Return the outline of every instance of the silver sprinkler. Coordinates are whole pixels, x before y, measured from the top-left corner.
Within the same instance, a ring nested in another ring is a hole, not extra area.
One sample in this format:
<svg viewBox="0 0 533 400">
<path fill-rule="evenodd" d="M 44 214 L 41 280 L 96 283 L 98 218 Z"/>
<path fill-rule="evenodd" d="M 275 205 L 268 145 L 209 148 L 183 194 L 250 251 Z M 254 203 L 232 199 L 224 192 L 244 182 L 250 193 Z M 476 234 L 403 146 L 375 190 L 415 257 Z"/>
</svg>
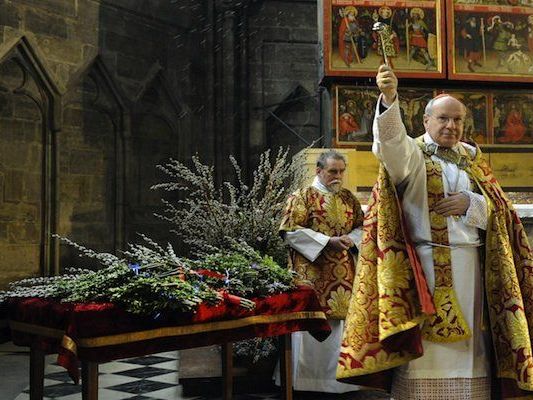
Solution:
<svg viewBox="0 0 533 400">
<path fill-rule="evenodd" d="M 386 28 L 386 24 L 382 22 L 375 22 L 372 27 L 373 31 L 377 32 L 380 38 L 381 46 L 384 60 L 386 65 L 389 65 L 388 60 L 388 58 L 385 49 L 385 45 L 383 36 Z"/>
</svg>

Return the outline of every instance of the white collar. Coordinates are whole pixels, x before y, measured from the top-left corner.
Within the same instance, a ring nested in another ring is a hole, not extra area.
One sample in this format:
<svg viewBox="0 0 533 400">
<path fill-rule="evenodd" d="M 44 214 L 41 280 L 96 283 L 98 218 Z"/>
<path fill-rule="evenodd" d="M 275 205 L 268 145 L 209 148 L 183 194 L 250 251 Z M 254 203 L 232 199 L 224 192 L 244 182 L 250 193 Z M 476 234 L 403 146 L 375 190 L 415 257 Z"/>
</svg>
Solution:
<svg viewBox="0 0 533 400">
<path fill-rule="evenodd" d="M 332 191 L 319 180 L 318 176 L 315 176 L 314 181 L 313 179 L 312 187 L 313 187 L 320 191 L 324 193 L 333 193 Z"/>
</svg>

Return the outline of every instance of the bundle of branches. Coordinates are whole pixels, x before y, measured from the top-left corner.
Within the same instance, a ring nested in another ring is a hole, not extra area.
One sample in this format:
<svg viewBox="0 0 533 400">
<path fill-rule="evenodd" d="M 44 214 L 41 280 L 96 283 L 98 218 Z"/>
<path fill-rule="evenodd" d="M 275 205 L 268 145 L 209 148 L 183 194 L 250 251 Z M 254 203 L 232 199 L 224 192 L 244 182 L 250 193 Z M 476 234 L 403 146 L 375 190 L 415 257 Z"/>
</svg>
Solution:
<svg viewBox="0 0 533 400">
<path fill-rule="evenodd" d="M 98 260 L 103 268 L 96 271 L 85 269 L 68 269 L 66 274 L 55 277 L 27 279 L 12 283 L 8 291 L 0 293 L 0 303 L 10 298 L 31 297 L 52 298 L 67 302 L 88 302 L 92 301 L 111 302 L 121 306 L 127 311 L 138 314 L 156 314 L 167 311 L 194 311 L 197 305 L 203 302 L 215 304 L 223 299 L 237 303 L 246 308 L 253 308 L 254 304 L 249 298 L 283 292 L 293 288 L 293 278 L 292 273 L 280 267 L 268 256 L 262 256 L 245 244 L 235 245 L 228 251 L 207 255 L 193 261 L 176 255 L 170 244 L 165 249 L 145 236 L 146 245 L 130 245 L 123 258 L 106 253 L 97 253 L 66 239 L 62 239 L 79 249 L 80 254 Z"/>
<path fill-rule="evenodd" d="M 290 159 L 287 150 L 280 149 L 272 160 L 269 150 L 261 155 L 259 164 L 253 173 L 253 179 L 250 187 L 244 183 L 241 169 L 234 158 L 230 157 L 235 173 L 235 183 L 225 182 L 217 188 L 213 167 L 202 164 L 197 156 L 192 158 L 192 169 L 179 161 L 173 160 L 159 168 L 169 176 L 170 181 L 151 187 L 168 191 L 181 191 L 186 193 L 186 199 L 179 201 L 171 202 L 163 200 L 166 206 L 164 214 L 159 216 L 173 225 L 173 230 L 185 243 L 189 244 L 194 252 L 217 252 L 232 246 L 237 242 L 244 242 L 261 254 L 269 255 L 280 265 L 286 265 L 287 250 L 278 232 L 280 218 L 287 196 L 302 186 L 305 176 L 303 165 L 303 156 L 296 156 Z"/>
<path fill-rule="evenodd" d="M 141 234 L 145 243 L 129 245 L 122 257 L 106 253 L 98 253 L 66 239 L 61 239 L 79 249 L 80 255 L 98 260 L 102 268 L 96 271 L 85 269 L 65 269 L 66 273 L 57 277 L 31 278 L 12 283 L 8 291 L 0 292 L 0 304 L 10 298 L 31 297 L 53 298 L 66 302 L 88 302 L 93 301 L 112 302 L 135 314 L 155 315 L 167 311 L 180 311 L 193 312 L 200 303 L 216 304 L 224 299 L 248 308 L 255 306 L 250 298 L 284 292 L 293 288 L 293 273 L 282 267 L 286 265 L 286 249 L 278 233 L 279 222 L 285 199 L 301 185 L 305 176 L 302 157 L 288 158 L 288 150 L 280 150 L 272 161 L 269 150 L 262 154 L 250 187 L 244 183 L 241 169 L 232 157 L 236 183 L 225 182 L 217 188 L 214 168 L 201 163 L 198 157 L 192 157 L 192 169 L 175 159 L 159 168 L 169 176 L 170 181 L 152 187 L 168 191 L 181 191 L 186 193 L 185 199 L 173 203 L 163 200 L 167 210 L 160 217 L 172 223 L 171 230 L 193 249 L 194 260 L 177 256 L 171 244 L 164 248 Z M 261 351 L 257 351 L 257 340 L 238 342 L 235 348 L 238 353 L 253 353 L 255 360 L 271 353 L 276 347 L 271 340 L 261 341 Z"/>
<path fill-rule="evenodd" d="M 67 273 L 58 277 L 32 278 L 12 283 L 8 291 L 0 292 L 0 303 L 11 297 L 34 297 L 53 298 L 69 302 L 103 301 L 116 303 L 132 313 L 150 314 L 168 310 L 192 311 L 202 302 L 215 303 L 224 299 L 238 303 L 244 307 L 254 307 L 249 298 L 287 291 L 293 287 L 293 273 L 279 266 L 286 264 L 286 250 L 278 233 L 279 219 L 286 197 L 300 185 L 304 176 L 301 157 L 289 160 L 288 151 L 280 149 L 272 161 L 269 150 L 261 155 L 259 164 L 253 174 L 253 181 L 250 187 L 243 182 L 241 169 L 232 157 L 236 184 L 226 182 L 217 189 L 215 182 L 214 168 L 201 163 L 198 157 L 192 157 L 193 169 L 178 161 L 172 160 L 161 168 L 173 180 L 154 186 L 155 189 L 186 191 L 186 199 L 173 204 L 167 201 L 165 215 L 159 216 L 172 223 L 171 229 L 193 248 L 194 260 L 177 256 L 171 244 L 164 248 L 142 234 L 145 244 L 130 244 L 121 257 L 106 253 L 98 253 L 62 237 L 62 239 L 79 250 L 80 255 L 98 260 L 102 268 L 96 271 L 85 269 L 65 269 Z"/>
</svg>

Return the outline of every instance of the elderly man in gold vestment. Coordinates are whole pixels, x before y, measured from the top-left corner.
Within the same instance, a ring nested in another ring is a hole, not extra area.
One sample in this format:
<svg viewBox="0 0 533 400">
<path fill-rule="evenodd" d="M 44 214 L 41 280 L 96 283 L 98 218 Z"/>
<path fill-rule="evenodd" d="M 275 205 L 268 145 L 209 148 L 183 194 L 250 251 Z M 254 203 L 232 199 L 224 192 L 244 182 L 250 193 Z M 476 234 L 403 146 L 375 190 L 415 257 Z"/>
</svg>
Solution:
<svg viewBox="0 0 533 400">
<path fill-rule="evenodd" d="M 427 104 L 424 117 L 425 134 L 415 139 L 408 135 L 400 115 L 396 76 L 389 66 L 382 64 L 375 79 L 381 92 L 375 117 L 373 151 L 380 161 L 380 172 L 367 210 L 356 277 L 342 344 L 337 376 L 343 382 L 360 382 L 392 391 L 394 400 L 470 400 L 529 399 L 533 390 L 533 359 L 531 339 L 533 331 L 533 254 L 523 227 L 510 201 L 502 190 L 477 146 L 462 141 L 466 108 L 460 101 L 448 94 L 438 95 Z"/>
<path fill-rule="evenodd" d="M 294 390 L 333 393 L 340 393 L 358 390 L 357 386 L 337 382 L 335 378 L 336 365 L 343 325 L 348 306 L 355 273 L 355 262 L 351 251 L 360 240 L 363 215 L 360 204 L 354 195 L 342 186 L 346 163 L 344 157 L 338 152 L 331 150 L 321 154 L 317 160 L 316 177 L 311 186 L 299 190 L 289 197 L 280 227 L 280 232 L 290 247 L 289 266 L 298 273 L 302 283 L 310 285 L 314 287 L 332 328 L 332 333 L 325 342 L 320 343 L 306 332 L 293 333 L 293 354 Z"/>
</svg>

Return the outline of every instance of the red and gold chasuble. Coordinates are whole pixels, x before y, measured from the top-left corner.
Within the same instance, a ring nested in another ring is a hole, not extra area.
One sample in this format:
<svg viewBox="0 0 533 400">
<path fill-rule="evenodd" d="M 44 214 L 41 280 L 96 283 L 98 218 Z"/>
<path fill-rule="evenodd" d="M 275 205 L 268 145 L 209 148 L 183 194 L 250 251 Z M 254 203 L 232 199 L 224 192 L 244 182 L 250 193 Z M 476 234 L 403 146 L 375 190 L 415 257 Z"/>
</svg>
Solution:
<svg viewBox="0 0 533 400">
<path fill-rule="evenodd" d="M 324 193 L 313 187 L 299 190 L 290 196 L 280 226 L 280 232 L 290 232 L 298 229 L 307 228 L 328 236 L 339 236 L 350 233 L 353 229 L 362 224 L 363 216 L 360 204 L 353 194 L 348 189 L 342 189 L 337 193 Z M 314 287 L 327 317 L 331 319 L 345 319 L 350 299 L 355 273 L 355 260 L 349 251 L 335 251 L 325 247 L 313 263 L 293 249 L 289 249 L 289 267 L 298 273 L 300 282 Z"/>
<path fill-rule="evenodd" d="M 454 332 L 459 332 L 462 337 L 468 336 L 468 332 L 450 329 L 450 324 L 444 329 L 438 329 L 441 322 L 458 311 L 451 300 L 448 314 L 434 309 L 436 305 L 443 307 L 440 300 L 431 296 L 414 250 L 403 222 L 400 203 L 386 170 L 381 164 L 378 180 L 373 190 L 366 215 L 357 272 L 343 339 L 337 372 L 337 380 L 385 388 L 390 385 L 391 369 L 423 355 L 422 333 L 427 334 L 428 322 L 433 327 L 431 336 L 440 336 L 443 342 L 454 342 Z M 531 339 L 533 335 L 533 254 L 524 229 L 512 205 L 494 177 L 478 147 L 476 156 L 468 161 L 465 170 L 486 199 L 489 207 L 489 218 L 485 239 L 485 289 L 495 361 L 495 373 L 501 390 L 500 399 L 531 399 L 533 388 L 533 355 Z M 439 172 L 426 163 L 429 195 L 440 192 L 440 188 L 432 191 L 432 174 L 438 177 Z M 446 270 L 448 255 L 438 253 L 437 258 Z M 451 285 L 444 281 L 440 286 L 446 290 Z M 426 322 L 423 333 L 419 327 L 422 322 Z M 440 221 L 431 221 L 437 229 Z M 445 280 L 447 273 L 440 275 Z M 431 213 L 431 199 L 428 199 Z"/>
</svg>

